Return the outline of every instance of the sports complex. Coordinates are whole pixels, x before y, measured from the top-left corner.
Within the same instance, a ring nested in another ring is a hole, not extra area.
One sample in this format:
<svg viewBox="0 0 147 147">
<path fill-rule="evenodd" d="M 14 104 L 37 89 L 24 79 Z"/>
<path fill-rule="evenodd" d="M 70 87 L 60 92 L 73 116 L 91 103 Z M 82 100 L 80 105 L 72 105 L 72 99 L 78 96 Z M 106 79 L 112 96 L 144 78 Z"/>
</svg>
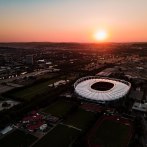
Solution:
<svg viewBox="0 0 147 147">
<path fill-rule="evenodd" d="M 89 76 L 87 77 L 83 77 L 76 81 L 74 85 L 75 93 L 78 97 L 79 98 L 83 100 L 92 102 L 92 104 L 86 102 L 87 104 L 83 106 L 85 108 L 89 110 L 93 110 L 97 112 L 99 112 L 103 110 L 101 105 L 95 103 L 113 104 L 117 104 L 119 101 L 121 105 L 121 100 L 125 100 L 122 98 L 125 98 L 129 91 L 131 87 L 131 83 L 128 82 L 123 80 L 105 77 L 93 76 Z M 129 145 L 133 132 L 132 121 L 119 115 L 115 114 L 110 114 L 106 112 L 98 119 L 94 126 L 87 135 L 86 140 L 87 147 L 103 147 L 101 146 L 110 147 L 124 147 Z"/>
<path fill-rule="evenodd" d="M 91 130 L 89 134 L 88 132 L 87 139 L 87 146 L 90 147 L 102 147 L 100 146 L 109 147 L 125 147 L 129 145 L 131 139 L 133 134 L 133 130 L 132 123 L 129 119 L 115 115 L 110 115 L 108 116 L 104 116 L 97 121 L 95 125 Z"/>
<path fill-rule="evenodd" d="M 117 79 L 107 78 L 95 76 L 87 76 L 89 77 L 85 77 L 81 78 L 75 82 L 74 86 L 75 92 L 78 97 L 82 99 L 99 102 L 99 103 L 103 103 L 115 101 L 119 100 L 124 97 L 126 96 L 129 91 L 131 87 L 131 83 L 128 82 L 123 80 Z"/>
<path fill-rule="evenodd" d="M 46 147 L 50 145 L 52 147 L 68 147 L 70 146 L 75 147 L 79 146 L 88 147 L 125 147 L 130 145 L 134 130 L 133 123 L 130 119 L 123 117 L 118 113 L 114 112 L 115 108 L 110 105 L 105 105 L 109 107 L 104 107 L 102 103 L 113 103 L 122 102 L 119 100 L 124 100 L 123 97 L 125 98 L 131 87 L 130 83 L 123 80 L 93 76 L 90 76 L 81 78 L 75 82 L 74 87 L 75 92 L 77 96 L 75 100 L 63 99 L 65 98 L 55 100 L 50 104 L 42 108 L 40 112 L 33 113 L 33 115 L 27 114 L 22 120 L 20 126 L 26 126 L 22 128 L 29 134 L 23 134 L 18 131 L 10 132 L 7 136 L 7 138 L 0 138 L 0 145 L 6 146 L 10 146 L 11 143 L 14 146 L 21 146 L 22 142 L 32 147 L 39 147 L 43 146 Z M 32 125 L 36 127 L 37 124 L 41 124 L 39 122 L 48 123 L 48 127 L 46 133 L 42 132 L 44 136 L 34 137 L 35 132 L 37 135 L 41 132 L 39 128 L 32 129 Z M 14 142 L 12 137 L 16 137 L 20 137 L 19 142 Z M 28 116 L 29 118 L 29 122 L 23 124 L 23 122 L 26 118 L 28 122 Z M 76 101 L 78 97 L 82 101 Z M 43 118 L 39 116 L 38 114 L 42 114 Z M 25 137 L 29 136 L 30 140 Z M 31 125 L 31 129 L 27 126 Z M 39 119 L 38 121 L 33 121 Z M 49 120 L 43 119 L 45 118 Z"/>
</svg>

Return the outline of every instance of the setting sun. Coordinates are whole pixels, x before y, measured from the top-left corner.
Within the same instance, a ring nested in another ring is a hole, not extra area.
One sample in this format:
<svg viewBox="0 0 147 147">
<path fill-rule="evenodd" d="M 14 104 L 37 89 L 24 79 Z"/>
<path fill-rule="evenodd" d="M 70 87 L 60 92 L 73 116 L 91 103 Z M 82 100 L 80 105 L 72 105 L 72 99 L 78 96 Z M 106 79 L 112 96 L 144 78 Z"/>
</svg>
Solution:
<svg viewBox="0 0 147 147">
<path fill-rule="evenodd" d="M 99 30 L 101 31 L 97 31 L 94 35 L 94 38 L 98 41 L 103 41 L 107 39 L 108 35 L 108 33 L 104 30 Z"/>
</svg>

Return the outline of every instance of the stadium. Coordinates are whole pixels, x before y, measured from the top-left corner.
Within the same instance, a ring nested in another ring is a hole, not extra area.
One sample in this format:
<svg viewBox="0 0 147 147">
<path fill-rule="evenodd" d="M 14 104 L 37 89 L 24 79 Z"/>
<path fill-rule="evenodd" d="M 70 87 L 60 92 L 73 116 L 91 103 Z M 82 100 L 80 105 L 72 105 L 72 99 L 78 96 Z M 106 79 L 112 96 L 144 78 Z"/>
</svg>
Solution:
<svg viewBox="0 0 147 147">
<path fill-rule="evenodd" d="M 81 99 L 98 102 L 99 103 L 104 103 L 118 101 L 125 97 L 129 91 L 131 87 L 131 83 L 128 82 L 123 80 L 117 79 L 107 78 L 95 76 L 87 76 L 89 77 L 85 77 L 81 78 L 74 83 L 75 94 Z"/>
</svg>

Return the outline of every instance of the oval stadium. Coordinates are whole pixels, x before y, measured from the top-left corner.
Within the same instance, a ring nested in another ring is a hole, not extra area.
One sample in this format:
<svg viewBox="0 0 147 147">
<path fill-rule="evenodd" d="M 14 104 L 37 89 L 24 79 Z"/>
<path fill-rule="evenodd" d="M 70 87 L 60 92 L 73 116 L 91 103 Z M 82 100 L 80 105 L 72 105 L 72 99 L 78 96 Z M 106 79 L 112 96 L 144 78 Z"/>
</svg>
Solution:
<svg viewBox="0 0 147 147">
<path fill-rule="evenodd" d="M 95 76 L 87 76 L 89 77 L 85 77 L 81 78 L 75 82 L 74 87 L 76 95 L 77 95 L 82 99 L 99 102 L 102 103 L 109 102 L 113 101 L 118 100 L 126 96 L 129 91 L 131 87 L 131 83 L 128 82 L 123 80 L 117 79 L 107 78 Z"/>
</svg>

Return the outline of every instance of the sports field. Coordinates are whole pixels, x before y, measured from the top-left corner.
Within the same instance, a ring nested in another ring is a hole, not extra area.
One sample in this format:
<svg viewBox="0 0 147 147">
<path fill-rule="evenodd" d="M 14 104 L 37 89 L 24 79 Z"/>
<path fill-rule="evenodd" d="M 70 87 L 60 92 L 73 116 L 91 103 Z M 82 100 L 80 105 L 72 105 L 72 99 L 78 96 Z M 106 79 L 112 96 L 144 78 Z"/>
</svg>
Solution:
<svg viewBox="0 0 147 147">
<path fill-rule="evenodd" d="M 42 94 L 48 91 L 49 91 L 50 88 L 48 86 L 51 82 L 55 82 L 53 80 L 49 80 L 38 84 L 33 85 L 30 87 L 28 87 L 24 89 L 17 91 L 13 93 L 12 92 L 12 96 L 14 96 L 15 98 L 15 96 L 21 99 L 29 101 L 30 100 L 34 97 L 40 94 Z"/>
<path fill-rule="evenodd" d="M 65 120 L 64 124 L 65 122 L 65 124 L 73 126 L 82 130 L 86 129 L 91 123 L 93 123 L 94 118 L 95 120 L 95 114 L 92 112 L 86 111 L 82 109 L 79 108 L 78 110 L 67 118 L 67 120 Z"/>
<path fill-rule="evenodd" d="M 33 147 L 69 147 L 75 140 L 80 134 L 80 131 L 77 130 L 60 124 L 57 126 L 41 139 L 35 144 L 34 145 Z"/>
<path fill-rule="evenodd" d="M 51 89 L 48 85 L 53 83 L 59 80 L 60 78 L 59 79 L 57 78 L 55 79 L 49 79 L 40 83 L 34 84 L 30 86 L 23 89 L 21 89 L 17 91 L 13 92 L 10 94 L 11 96 L 19 98 L 23 100 L 29 101 L 33 98 L 38 95 L 40 95 L 50 90 Z"/>
<path fill-rule="evenodd" d="M 0 147 L 27 147 L 33 143 L 37 138 L 29 134 L 27 134 L 19 130 L 16 130 L 14 131 L 9 134 L 8 134 L 2 138 L 0 140 Z"/>
<path fill-rule="evenodd" d="M 75 105 L 70 102 L 67 102 L 62 100 L 58 100 L 58 101 L 52 104 L 43 110 L 43 112 L 47 113 L 48 114 L 52 114 L 54 116 L 59 117 L 63 117 L 67 115 L 65 114 L 69 114 L 68 113 L 74 106 Z"/>
<path fill-rule="evenodd" d="M 126 147 L 128 145 L 130 138 L 132 134 L 132 130 L 130 125 L 126 125 L 125 123 L 127 122 L 122 122 L 122 120 L 116 120 L 115 117 L 113 121 L 113 119 L 105 119 L 101 121 L 101 122 L 96 125 L 90 133 L 88 137 L 88 146 L 91 147 L 99 146 L 110 147 Z M 127 124 L 129 124 L 128 121 Z"/>
</svg>

